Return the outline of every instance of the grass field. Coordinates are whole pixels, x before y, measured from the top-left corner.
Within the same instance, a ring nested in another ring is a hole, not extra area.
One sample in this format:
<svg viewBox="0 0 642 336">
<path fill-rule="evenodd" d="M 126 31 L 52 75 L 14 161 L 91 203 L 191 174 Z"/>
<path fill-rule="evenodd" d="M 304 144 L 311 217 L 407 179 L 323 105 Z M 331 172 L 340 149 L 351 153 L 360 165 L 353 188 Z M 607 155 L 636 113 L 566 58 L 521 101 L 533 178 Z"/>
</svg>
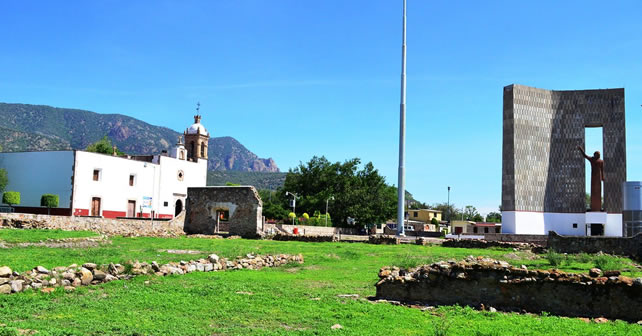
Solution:
<svg viewBox="0 0 642 336">
<path fill-rule="evenodd" d="M 35 229 L 26 231 L 19 229 L 0 229 L 0 242 L 13 243 L 33 243 L 43 241 L 50 239 L 55 240 L 69 238 L 81 238 L 98 236 L 97 233 L 89 231 L 65 231 L 58 229 L 49 230 L 45 229 Z"/>
<path fill-rule="evenodd" d="M 194 259 L 214 252 L 227 258 L 248 253 L 304 253 L 306 264 L 254 271 L 249 270 L 201 273 L 165 277 L 141 276 L 129 281 L 115 281 L 103 285 L 78 288 L 74 293 L 64 293 L 59 290 L 52 294 L 32 292 L 0 296 L 0 326 L 0 335 L 12 335 L 17 328 L 24 332 L 37 331 L 39 335 L 276 335 L 287 334 L 318 335 L 548 335 L 642 335 L 642 326 L 617 321 L 601 324 L 584 322 L 579 319 L 537 315 L 481 312 L 465 307 L 450 306 L 426 311 L 383 303 L 373 303 L 364 299 L 375 294 L 374 286 L 380 266 L 393 264 L 410 266 L 439 260 L 460 259 L 470 255 L 505 259 L 513 264 L 551 268 L 546 258 L 531 260 L 531 254 L 510 249 L 464 249 L 409 245 L 393 246 L 380 246 L 357 243 L 307 243 L 249 240 L 223 240 L 192 238 L 116 238 L 111 245 L 86 249 L 64 249 L 37 247 L 0 249 L 0 264 L 21 271 L 40 265 L 50 267 L 86 262 L 104 263 L 138 259 L 142 261 L 171 261 Z M 570 258 L 557 267 L 571 271 L 587 270 L 595 260 L 590 257 Z M 181 255 L 167 253 L 167 249 L 198 250 L 201 254 Z M 629 259 L 615 260 L 620 266 L 636 269 Z M 340 294 L 358 294 L 360 299 L 342 298 Z M 331 330 L 333 324 L 341 324 L 343 329 Z M 635 270 L 628 275 L 641 276 Z"/>
</svg>

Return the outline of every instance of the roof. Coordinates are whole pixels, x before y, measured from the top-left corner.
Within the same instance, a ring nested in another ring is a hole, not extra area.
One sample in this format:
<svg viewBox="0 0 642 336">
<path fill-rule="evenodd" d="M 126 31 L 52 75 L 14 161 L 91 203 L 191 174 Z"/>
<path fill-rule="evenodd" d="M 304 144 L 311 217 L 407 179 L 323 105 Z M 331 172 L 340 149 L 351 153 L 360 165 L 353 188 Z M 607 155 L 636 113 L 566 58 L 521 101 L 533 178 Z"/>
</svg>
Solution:
<svg viewBox="0 0 642 336">
<path fill-rule="evenodd" d="M 482 222 L 480 223 L 476 223 L 472 224 L 475 226 L 482 227 L 490 227 L 501 226 L 501 223 L 488 223 Z"/>
<path fill-rule="evenodd" d="M 431 209 L 408 209 L 408 211 L 424 211 L 437 212 L 441 212 L 439 213 L 443 212 L 441 210 Z"/>
<path fill-rule="evenodd" d="M 190 126 L 187 130 L 187 134 L 199 134 L 208 135 L 207 131 L 203 125 L 199 122 L 200 123 L 195 123 Z"/>
</svg>

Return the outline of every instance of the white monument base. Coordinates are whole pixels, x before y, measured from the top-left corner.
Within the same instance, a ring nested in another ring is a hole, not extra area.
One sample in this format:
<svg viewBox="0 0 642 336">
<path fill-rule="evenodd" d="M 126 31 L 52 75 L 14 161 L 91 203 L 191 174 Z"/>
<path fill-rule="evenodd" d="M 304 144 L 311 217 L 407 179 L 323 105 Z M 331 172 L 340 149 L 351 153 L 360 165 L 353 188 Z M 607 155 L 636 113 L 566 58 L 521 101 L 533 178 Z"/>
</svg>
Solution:
<svg viewBox="0 0 642 336">
<path fill-rule="evenodd" d="M 546 235 L 550 231 L 554 231 L 561 235 L 586 236 L 591 234 L 587 227 L 587 223 L 603 224 L 603 236 L 622 236 L 622 213 L 616 213 L 597 212 L 577 213 L 559 213 L 543 212 L 521 211 L 502 211 L 502 233 L 521 234 L 533 234 Z"/>
</svg>

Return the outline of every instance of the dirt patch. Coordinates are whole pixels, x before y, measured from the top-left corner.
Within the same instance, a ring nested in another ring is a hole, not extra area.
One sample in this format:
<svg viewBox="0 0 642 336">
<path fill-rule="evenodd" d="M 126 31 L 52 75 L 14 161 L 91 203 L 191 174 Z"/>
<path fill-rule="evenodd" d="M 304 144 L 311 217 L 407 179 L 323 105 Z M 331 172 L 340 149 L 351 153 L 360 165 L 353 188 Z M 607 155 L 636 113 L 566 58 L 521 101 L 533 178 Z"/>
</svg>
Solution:
<svg viewBox="0 0 642 336">
<path fill-rule="evenodd" d="M 81 248 L 96 247 L 112 243 L 105 234 L 100 236 L 96 237 L 68 238 L 56 240 L 53 239 L 37 242 L 12 243 L 0 242 L 0 248 L 30 247 L 64 248 Z"/>
<path fill-rule="evenodd" d="M 171 249 L 167 250 L 158 250 L 158 252 L 164 252 L 172 254 L 203 254 L 207 253 L 202 251 L 196 250 L 174 250 Z"/>
</svg>

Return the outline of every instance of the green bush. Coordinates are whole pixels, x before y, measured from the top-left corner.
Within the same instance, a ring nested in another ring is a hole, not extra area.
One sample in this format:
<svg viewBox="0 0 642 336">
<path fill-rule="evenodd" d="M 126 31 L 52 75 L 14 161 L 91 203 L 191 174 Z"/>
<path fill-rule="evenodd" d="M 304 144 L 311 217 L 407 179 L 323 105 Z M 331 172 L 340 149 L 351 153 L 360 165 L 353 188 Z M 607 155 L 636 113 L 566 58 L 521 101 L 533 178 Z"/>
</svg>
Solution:
<svg viewBox="0 0 642 336">
<path fill-rule="evenodd" d="M 439 223 L 439 222 L 436 217 L 433 217 L 431 220 L 431 224 L 438 225 Z"/>
<path fill-rule="evenodd" d="M 12 191 L 8 191 L 3 194 L 3 197 L 2 202 L 11 206 L 20 204 L 20 192 Z"/>
<path fill-rule="evenodd" d="M 599 254 L 594 259 L 594 266 L 604 271 L 615 270 L 620 270 L 625 267 L 624 263 L 620 258 L 604 254 Z"/>
<path fill-rule="evenodd" d="M 49 208 L 57 208 L 59 205 L 59 196 L 54 194 L 43 194 L 41 197 L 40 205 Z"/>
<path fill-rule="evenodd" d="M 565 256 L 556 252 L 552 250 L 549 250 L 546 255 L 546 259 L 548 260 L 549 264 L 555 267 L 560 266 L 565 260 Z"/>
</svg>

